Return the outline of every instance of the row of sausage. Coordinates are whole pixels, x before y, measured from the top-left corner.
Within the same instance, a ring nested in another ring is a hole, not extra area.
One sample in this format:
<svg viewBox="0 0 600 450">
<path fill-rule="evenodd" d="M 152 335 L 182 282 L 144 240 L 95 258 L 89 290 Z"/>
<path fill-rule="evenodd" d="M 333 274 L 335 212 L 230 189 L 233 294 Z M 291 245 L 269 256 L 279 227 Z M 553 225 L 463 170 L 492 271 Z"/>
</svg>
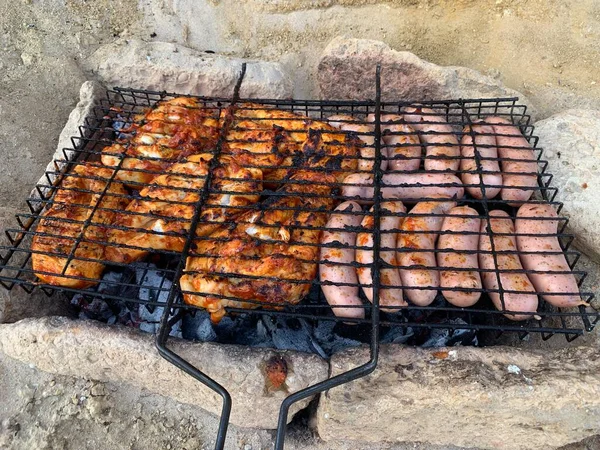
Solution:
<svg viewBox="0 0 600 450">
<path fill-rule="evenodd" d="M 476 120 L 464 127 L 460 141 L 444 118 L 431 109 L 423 107 L 413 107 L 402 110 L 403 114 L 385 114 L 381 116 L 382 143 L 381 152 L 381 170 L 390 170 L 383 178 L 388 184 L 417 183 L 427 176 L 423 174 L 411 174 L 421 167 L 421 144 L 426 150 L 424 169 L 435 178 L 430 183 L 464 184 L 467 192 L 475 198 L 493 198 L 500 194 L 502 199 L 514 205 L 529 200 L 537 185 L 537 163 L 533 150 L 518 128 L 505 118 L 494 116 Z M 358 166 L 359 172 L 348 177 L 345 183 L 352 185 L 372 185 L 372 173 L 375 157 L 373 126 L 368 123 L 360 123 L 350 115 L 335 115 L 328 118 L 331 124 L 344 131 L 358 133 L 364 144 Z M 372 114 L 367 117 L 367 122 L 373 122 L 374 118 Z M 460 179 L 454 174 L 460 170 Z"/>
<path fill-rule="evenodd" d="M 419 306 L 431 305 L 440 289 L 447 302 L 464 308 L 474 305 L 485 290 L 498 310 L 511 312 L 504 315 L 513 320 L 525 320 L 533 318 L 538 307 L 538 292 L 546 302 L 558 307 L 570 307 L 587 304 L 580 297 L 577 281 L 570 268 L 558 239 L 558 216 L 550 204 L 525 204 L 520 207 L 515 222 L 503 210 L 491 210 L 488 217 L 482 217 L 471 207 L 444 200 L 418 202 L 408 214 L 402 201 L 383 202 L 380 206 L 380 257 L 381 261 L 379 299 L 381 310 L 394 312 L 410 303 Z M 373 244 L 374 214 L 364 214 L 359 203 L 348 201 L 339 205 L 331 216 L 322 235 L 319 275 L 323 292 L 337 317 L 364 318 L 364 308 L 358 292 L 360 288 L 368 300 L 373 302 Z"/>
</svg>

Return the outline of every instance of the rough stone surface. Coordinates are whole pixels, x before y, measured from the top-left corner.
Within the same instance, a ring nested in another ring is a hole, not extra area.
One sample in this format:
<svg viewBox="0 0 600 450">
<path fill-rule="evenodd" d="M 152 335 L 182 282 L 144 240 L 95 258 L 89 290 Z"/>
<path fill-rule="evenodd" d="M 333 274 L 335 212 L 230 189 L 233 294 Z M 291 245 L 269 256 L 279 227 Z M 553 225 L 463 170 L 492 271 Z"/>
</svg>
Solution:
<svg viewBox="0 0 600 450">
<path fill-rule="evenodd" d="M 151 336 L 128 328 L 112 327 L 89 321 L 74 321 L 66 318 L 55 317 L 31 320 L 0 326 L 0 351 L 15 359 L 32 364 L 44 371 L 64 375 L 74 375 L 101 381 L 122 381 L 144 387 L 152 392 L 172 397 L 181 402 L 197 405 L 214 414 L 220 414 L 222 404 L 221 398 L 192 378 L 159 356 Z M 231 395 L 233 404 L 231 423 L 242 427 L 272 429 L 276 428 L 278 413 L 281 402 L 287 395 L 324 379 L 328 376 L 328 364 L 318 356 L 300 353 L 282 352 L 208 343 L 195 343 L 173 339 L 169 345 L 171 349 L 227 388 Z M 268 381 L 266 370 L 269 359 L 280 356 L 285 359 L 287 366 L 287 376 L 279 388 Z M 296 412 L 307 405 L 310 398 L 295 405 L 291 411 L 290 420 Z"/>
<path fill-rule="evenodd" d="M 207 96 L 231 97 L 244 60 L 208 53 L 201 52 L 180 45 L 164 42 L 146 42 L 136 39 L 120 39 L 97 50 L 87 62 L 88 67 L 96 73 L 107 85 L 137 88 Z M 293 88 L 291 80 L 279 63 L 248 60 L 246 72 L 240 91 L 241 97 L 287 98 L 292 96 Z"/>
<path fill-rule="evenodd" d="M 36 290 L 30 295 L 18 286 L 9 291 L 0 286 L 0 323 L 7 323 L 19 321 L 24 318 L 42 317 L 55 314 L 66 314 L 68 309 L 68 300 L 57 294 L 51 297 L 46 296 L 43 292 Z"/>
<path fill-rule="evenodd" d="M 35 290 L 32 294 L 28 294 L 20 286 L 16 286 L 10 291 L 0 286 L 0 323 L 6 323 L 15 322 L 25 318 L 44 317 L 50 315 L 67 314 L 68 310 L 68 300 L 59 294 L 49 297 L 39 290 Z"/>
<path fill-rule="evenodd" d="M 319 64 L 317 77 L 322 98 L 345 99 L 352 100 L 371 99 L 375 98 L 375 69 L 377 64 L 381 64 L 381 79 L 382 97 L 386 100 L 418 100 L 502 97 L 519 97 L 521 102 L 531 106 L 530 101 L 522 94 L 506 87 L 497 80 L 466 67 L 442 67 L 423 60 L 409 51 L 394 51 L 384 42 L 372 40 L 337 37 L 324 50 Z"/>
<path fill-rule="evenodd" d="M 76 153 L 73 149 L 73 143 L 71 138 L 81 136 L 80 127 L 86 126 L 86 119 L 94 117 L 94 107 L 99 104 L 100 100 L 106 97 L 106 90 L 100 83 L 93 81 L 85 81 L 81 86 L 79 94 L 79 101 L 73 110 L 72 110 L 66 123 L 60 134 L 55 152 L 46 168 L 46 172 L 54 172 L 64 166 L 64 163 L 59 161 L 71 160 Z M 40 185 L 48 185 L 48 180 L 46 175 L 42 175 L 37 184 Z M 38 192 L 35 188 L 31 194 L 32 197 L 39 198 Z M 90 132 L 86 129 L 82 129 L 85 137 L 89 137 Z M 55 180 L 55 175 L 49 174 L 51 180 Z M 76 146 L 79 142 L 76 138 L 75 142 Z"/>
<path fill-rule="evenodd" d="M 599 347 L 577 347 L 553 351 L 528 351 L 511 348 L 456 348 L 429 350 L 383 345 L 376 371 L 369 376 L 331 390 L 320 398 L 316 420 L 319 436 L 327 441 L 341 435 L 350 440 L 385 441 L 417 441 L 440 445 L 449 444 L 490 449 L 522 450 L 551 449 L 598 434 L 600 430 L 600 351 Z M 368 360 L 368 348 L 359 348 L 336 354 L 331 361 L 332 376 L 356 366 L 358 361 Z"/>
<path fill-rule="evenodd" d="M 549 160 L 548 171 L 553 174 L 552 185 L 558 188 L 557 200 L 564 202 L 563 213 L 570 218 L 569 229 L 576 235 L 576 243 L 579 248 L 598 259 L 600 258 L 600 235 L 597 231 L 600 227 L 600 204 L 597 193 L 600 186 L 600 110 L 579 110 L 571 109 L 534 123 L 534 133 L 539 136 L 539 146 L 544 149 L 543 158 Z"/>
</svg>

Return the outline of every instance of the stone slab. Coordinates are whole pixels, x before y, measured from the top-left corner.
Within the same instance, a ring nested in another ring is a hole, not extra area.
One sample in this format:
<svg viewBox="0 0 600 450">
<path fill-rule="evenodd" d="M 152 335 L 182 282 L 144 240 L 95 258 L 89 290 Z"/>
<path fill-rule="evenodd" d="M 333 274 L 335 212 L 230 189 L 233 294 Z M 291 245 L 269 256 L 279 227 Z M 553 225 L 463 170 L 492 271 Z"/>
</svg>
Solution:
<svg viewBox="0 0 600 450">
<path fill-rule="evenodd" d="M 99 83 L 95 81 L 85 81 L 80 88 L 78 103 L 71 112 L 67 121 L 60 134 L 56 149 L 52 157 L 45 170 L 51 174 L 47 175 L 52 183 L 56 177 L 53 173 L 62 168 L 65 163 L 60 161 L 71 160 L 76 154 L 74 149 L 73 137 L 77 138 L 82 136 L 81 128 L 87 124 L 86 120 L 94 117 L 94 109 L 102 99 L 106 98 L 106 89 Z M 49 181 L 44 173 L 38 181 L 37 185 L 48 185 Z M 36 188 L 31 191 L 31 197 L 35 198 L 39 198 L 39 194 Z M 89 137 L 89 130 L 83 129 L 83 137 Z M 75 140 L 75 145 L 79 144 L 79 140 Z M 47 189 L 42 188 L 42 192 L 46 192 Z"/>
<path fill-rule="evenodd" d="M 147 42 L 137 39 L 120 39 L 114 42 L 101 47 L 86 61 L 87 69 L 92 71 L 108 86 L 117 86 L 204 96 L 231 97 L 241 70 L 242 63 L 247 62 L 246 73 L 240 91 L 240 97 L 269 98 L 291 98 L 294 84 L 279 63 L 235 58 L 195 50 L 182 45 L 165 42 Z"/>
<path fill-rule="evenodd" d="M 323 52 L 318 67 L 317 78 L 322 98 L 350 100 L 375 99 L 375 73 L 377 64 L 381 64 L 381 79 L 382 99 L 390 101 L 409 101 L 503 97 L 520 97 L 520 102 L 529 106 L 529 113 L 534 115 L 535 111 L 529 99 L 521 93 L 505 86 L 498 80 L 467 67 L 440 66 L 421 59 L 411 52 L 394 50 L 382 41 L 350 38 L 341 36 L 332 40 Z"/>
<path fill-rule="evenodd" d="M 382 346 L 377 369 L 369 376 L 331 390 L 321 396 L 316 416 L 317 431 L 323 440 L 334 440 L 344 435 L 348 440 L 379 442 L 419 442 L 437 445 L 453 445 L 486 449 L 525 450 L 552 449 L 598 434 L 600 430 L 600 350 L 597 346 L 568 348 L 551 351 L 522 350 L 508 347 L 466 348 L 459 347 L 430 350 L 397 346 Z M 356 366 L 358 361 L 368 360 L 368 348 L 357 348 L 334 355 L 331 361 L 332 377 Z"/>
<path fill-rule="evenodd" d="M 128 328 L 104 325 L 98 322 L 75 320 L 59 317 L 28 319 L 12 324 L 0 324 L 0 351 L 12 358 L 31 364 L 44 371 L 57 374 L 75 376 L 101 381 L 126 382 L 175 399 L 179 402 L 196 405 L 214 414 L 220 415 L 222 403 L 218 395 L 159 356 L 151 335 Z M 196 343 L 172 338 L 168 343 L 171 349 L 228 389 L 233 405 L 230 422 L 241 427 L 271 429 L 276 428 L 280 404 L 287 395 L 327 378 L 329 365 L 317 355 L 207 343 Z M 296 412 L 305 407 L 311 398 L 293 405 L 290 420 Z M 287 369 L 286 374 L 273 369 L 273 361 L 283 361 Z"/>
<path fill-rule="evenodd" d="M 534 134 L 539 136 L 539 145 L 543 150 L 542 159 L 548 160 L 548 172 L 554 175 L 551 185 L 558 188 L 557 201 L 565 202 L 561 213 L 570 218 L 568 229 L 575 235 L 576 247 L 600 261 L 600 202 L 598 202 L 598 191 L 600 187 L 600 110 L 571 109 L 557 114 L 534 124 Z"/>
</svg>

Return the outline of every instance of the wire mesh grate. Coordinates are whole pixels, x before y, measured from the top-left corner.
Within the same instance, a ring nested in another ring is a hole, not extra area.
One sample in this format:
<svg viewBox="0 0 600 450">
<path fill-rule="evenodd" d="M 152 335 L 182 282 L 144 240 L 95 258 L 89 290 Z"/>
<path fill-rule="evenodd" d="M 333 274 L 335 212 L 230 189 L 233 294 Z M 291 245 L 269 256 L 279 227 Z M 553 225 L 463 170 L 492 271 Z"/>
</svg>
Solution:
<svg viewBox="0 0 600 450">
<path fill-rule="evenodd" d="M 221 135 L 211 143 L 225 147 L 221 156 L 230 165 L 239 160 L 238 173 L 221 169 L 217 185 L 212 187 L 209 179 L 219 164 L 218 151 L 206 152 L 206 158 L 167 177 L 160 186 L 136 180 L 164 175 L 166 170 L 153 164 L 176 165 L 181 157 L 176 155 L 173 160 L 144 155 L 136 155 L 137 167 L 127 167 L 127 173 L 134 175 L 124 180 L 116 176 L 130 158 L 119 158 L 116 165 L 106 164 L 107 149 L 122 140 L 121 146 L 131 145 L 131 128 L 149 123 L 148 108 L 179 96 L 116 88 L 95 111 L 95 120 L 89 120 L 79 136 L 73 139 L 75 149 L 64 149 L 64 159 L 55 161 L 55 170 L 49 171 L 27 201 L 29 212 L 17 215 L 18 226 L 5 231 L 11 243 L 0 250 L 4 257 L 0 279 L 7 289 L 17 283 L 28 289 L 39 286 L 49 290 L 57 288 L 56 284 L 39 282 L 31 265 L 32 255 L 58 258 L 60 252 L 32 250 L 31 240 L 64 240 L 61 277 L 72 280 L 72 286 L 57 287 L 75 293 L 81 290 L 78 286 L 98 282 L 89 276 L 66 273 L 67 267 L 74 263 L 122 268 L 148 257 L 163 265 L 164 278 L 172 282 L 179 278 L 174 260 L 181 261 L 182 244 L 189 244 L 192 256 L 200 260 L 207 258 L 215 242 L 226 243 L 236 218 L 264 214 L 264 208 L 273 208 L 277 214 L 320 213 L 319 208 L 331 209 L 336 204 L 350 199 L 363 203 L 362 210 L 352 214 L 377 220 L 382 214 L 367 212 L 372 203 L 374 210 L 402 184 L 413 189 L 418 198 L 402 197 L 409 206 L 417 201 L 444 202 L 436 192 L 456 187 L 443 172 L 423 169 L 423 149 L 435 145 L 422 138 L 424 133 L 440 140 L 440 132 L 414 130 L 412 136 L 404 131 L 383 130 L 382 138 L 397 138 L 394 149 L 401 158 L 410 145 L 410 137 L 420 139 L 416 170 L 387 170 L 368 188 L 365 183 L 376 171 L 340 170 L 344 176 L 326 177 L 331 168 L 316 164 L 304 172 L 305 180 L 297 175 L 301 157 L 290 153 L 307 150 L 304 118 L 327 125 L 327 117 L 347 115 L 345 124 L 358 130 L 331 134 L 347 147 L 354 145 L 361 151 L 362 140 L 374 142 L 375 127 L 365 119 L 374 112 L 375 102 L 330 102 L 274 100 L 240 102 L 231 114 L 231 102 L 224 99 L 194 99 L 197 111 L 210 111 Z M 524 106 L 517 104 L 515 99 L 488 99 L 419 103 L 436 112 L 431 125 L 449 124 L 458 143 L 468 134 L 462 129 L 487 116 L 505 117 L 518 126 L 533 149 L 537 166 L 536 181 L 529 204 L 551 204 L 559 214 L 563 205 L 555 201 L 556 189 L 550 185 L 551 179 Z M 524 324 L 502 319 L 503 312 L 495 309 L 485 300 L 488 289 L 480 288 L 484 298 L 470 310 L 448 307 L 449 313 L 468 318 L 465 328 L 484 329 L 497 327 L 505 331 L 542 332 L 547 338 L 554 333 L 579 334 L 598 318 L 584 308 L 575 312 L 558 309 L 541 301 L 540 320 Z M 305 287 L 300 303 L 295 305 L 278 298 L 280 313 L 300 314 L 304 317 L 337 319 L 318 287 L 323 283 L 314 274 L 304 279 L 251 272 L 258 256 L 253 255 L 244 274 L 228 268 L 211 273 L 216 277 L 235 278 L 236 282 L 284 284 Z M 482 219 L 489 221 L 489 211 L 501 209 L 515 219 L 517 210 L 501 198 L 475 198 L 468 193 L 457 203 L 477 210 Z M 75 211 L 83 218 L 62 216 L 55 219 L 54 227 L 40 227 L 39 222 L 49 209 L 67 207 L 66 202 L 76 196 L 93 197 Z M 580 285 L 586 273 L 574 269 L 579 253 L 570 247 L 574 237 L 564 231 L 568 220 L 559 215 L 559 238 L 562 249 Z M 125 254 L 111 259 L 88 252 L 80 252 L 82 246 L 106 246 L 106 233 L 96 232 L 101 226 L 113 235 L 122 236 L 116 252 Z M 102 283 L 114 284 L 111 295 L 86 286 L 86 295 L 101 295 L 119 299 L 118 288 L 131 288 L 133 283 L 110 280 Z M 407 103 L 381 103 L 381 116 L 398 115 L 415 106 Z M 243 309 L 235 292 L 213 293 L 212 299 L 228 302 L 230 311 Z M 193 301 L 184 302 L 181 294 L 174 297 L 177 307 L 193 308 L 194 291 L 183 289 L 175 281 L 168 290 L 178 290 Z M 298 232 L 327 231 L 326 223 L 320 223 L 298 223 L 292 228 Z M 262 232 L 271 239 L 281 229 L 280 222 L 261 223 Z M 315 240 L 294 243 L 306 249 L 336 248 L 336 244 L 321 244 Z M 465 189 L 503 189 L 502 184 L 462 183 Z M 379 202 L 368 202 L 362 197 L 377 186 L 383 191 Z M 388 323 L 404 323 L 408 318 L 401 313 L 383 316 Z M 237 196 L 239 201 L 226 206 L 227 212 L 219 216 L 220 200 Z M 256 117 L 270 107 L 283 111 L 282 117 Z M 410 305 L 396 309 L 426 313 L 432 310 L 426 306 Z M 243 298 L 245 307 L 263 306 L 266 299 Z M 358 153 L 346 159 L 359 159 L 372 167 L 376 156 L 365 157 Z M 420 176 L 435 176 L 434 182 L 424 188 L 418 186 Z M 448 305 L 442 298 L 432 309 L 443 312 Z M 185 128 L 174 148 L 186 146 Z M 198 224 L 189 226 L 191 212 L 199 212 Z M 440 248 L 414 250 L 425 254 L 440 254 Z M 262 171 L 269 179 L 256 181 L 254 171 Z M 478 178 L 483 172 L 480 160 L 472 175 Z M 108 223 L 105 215 L 120 217 L 120 223 Z M 189 279 L 200 272 L 188 269 L 182 270 Z M 383 160 L 403 163 L 408 160 L 384 156 Z M 361 307 L 368 313 L 373 306 L 366 300 Z M 582 298 L 589 302 L 593 293 L 581 292 Z M 554 318 L 569 318 L 566 323 L 556 324 Z M 357 175 L 355 183 L 349 182 L 345 175 Z M 442 142 L 441 148 L 452 148 L 456 144 Z M 427 234 L 427 231 L 412 230 L 411 235 Z M 405 217 L 407 213 L 388 213 L 389 216 Z M 459 177 L 470 171 L 460 169 L 455 172 Z M 338 151 L 336 142 L 325 150 Z M 143 242 L 155 239 L 156 248 Z M 298 202 L 285 204 L 290 195 Z M 305 264 L 313 263 L 318 254 L 311 260 L 299 260 Z M 232 262 L 240 262 L 240 255 L 233 255 Z M 410 120 L 400 120 L 397 125 L 410 124 Z M 370 319 L 345 318 L 350 321 L 366 321 Z M 496 161 L 504 164 L 506 158 L 496 157 Z M 482 253 L 478 248 L 464 253 Z M 413 326 L 430 326 L 426 321 Z M 138 205 L 137 211 L 124 205 Z M 392 233 L 407 233 L 397 228 Z M 175 179 L 177 186 L 167 187 Z M 334 202 L 317 204 L 326 199 Z M 370 231 L 359 227 L 356 232 Z M 68 235 L 71 228 L 79 231 Z"/>
<path fill-rule="evenodd" d="M 428 330 L 457 328 L 497 334 L 516 333 L 522 339 L 530 333 L 541 333 L 543 340 L 560 333 L 570 340 L 593 328 L 600 316 L 587 306 L 594 293 L 579 291 L 587 275 L 575 267 L 579 258 L 553 187 L 525 106 L 510 98 L 381 103 L 379 87 L 374 101 L 310 101 L 237 98 L 243 73 L 231 98 L 208 98 L 121 88 L 112 89 L 67 148 L 26 200 L 29 211 L 17 215 L 17 226 L 5 230 L 10 244 L 1 247 L 0 283 L 10 290 L 17 284 L 29 292 L 35 288 L 147 305 L 148 309 L 167 306 L 156 340 L 162 355 L 221 394 L 224 402 L 219 443 L 224 437 L 231 405 L 227 391 L 166 348 L 170 328 L 180 315 L 206 308 L 215 321 L 227 314 L 247 313 L 361 324 L 371 329 L 371 359 L 354 372 L 291 396 L 281 408 L 279 441 L 291 402 L 370 372 L 376 366 L 379 326 Z M 533 242 L 551 244 L 545 258 L 564 257 L 568 265 L 552 269 L 553 281 L 534 250 L 523 248 Z M 441 246 L 441 242 L 465 242 L 471 236 L 477 245 L 460 249 Z M 475 267 L 465 264 L 441 266 L 444 257 L 475 261 Z M 158 269 L 160 280 L 148 284 L 150 266 Z M 576 286 L 566 290 L 561 282 L 573 275 Z M 478 224 L 472 231 L 461 228 L 460 221 Z M 444 226 L 451 215 L 460 231 Z M 443 285 L 447 277 L 463 280 L 452 285 Z M 523 289 L 517 281 L 539 280 Z M 333 255 L 343 251 L 353 254 L 351 259 Z M 342 203 L 351 207 L 331 213 Z M 470 276 L 476 280 L 471 286 L 463 281 Z M 334 214 L 342 225 L 331 226 Z M 417 280 L 429 276 L 430 284 Z M 345 302 L 342 293 L 354 299 Z"/>
</svg>

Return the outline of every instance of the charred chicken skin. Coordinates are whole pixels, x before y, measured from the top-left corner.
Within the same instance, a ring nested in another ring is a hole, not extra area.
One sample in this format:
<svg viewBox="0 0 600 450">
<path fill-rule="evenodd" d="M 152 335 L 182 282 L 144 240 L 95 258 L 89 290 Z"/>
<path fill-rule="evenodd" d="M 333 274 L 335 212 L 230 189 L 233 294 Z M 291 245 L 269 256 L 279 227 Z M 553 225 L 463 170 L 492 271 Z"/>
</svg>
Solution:
<svg viewBox="0 0 600 450">
<path fill-rule="evenodd" d="M 113 228 L 109 231 L 106 255 L 109 260 L 124 263 L 128 263 L 141 259 L 153 250 L 167 250 L 175 252 L 182 252 L 194 212 L 205 184 L 213 154 L 205 153 L 191 156 L 185 161 L 172 165 L 165 174 L 154 179 L 152 184 L 140 191 L 141 198 L 133 200 L 123 212 L 117 214 Z M 262 174 L 260 170 L 251 168 L 242 168 L 232 157 L 222 156 L 213 170 L 210 192 L 195 232 L 202 237 L 215 229 L 219 223 L 232 219 L 244 211 L 243 207 L 256 203 L 262 190 Z"/>
<path fill-rule="evenodd" d="M 114 170 L 81 163 L 75 167 L 73 171 L 66 175 L 55 195 L 51 206 L 43 213 L 32 241 L 32 265 L 34 273 L 43 283 L 73 288 L 85 288 L 96 284 L 104 268 L 103 264 L 107 229 L 106 225 L 114 222 L 116 210 L 123 209 L 127 203 L 127 193 L 120 182 L 109 182 Z"/>
<path fill-rule="evenodd" d="M 355 135 L 344 133 L 326 123 L 318 121 L 290 112 L 248 103 L 234 110 L 231 128 L 227 134 L 224 152 L 235 156 L 242 163 L 263 169 L 265 184 L 269 187 L 277 187 L 299 168 L 309 168 L 314 169 L 320 167 L 336 175 L 337 181 L 341 182 L 350 172 L 355 171 L 358 163 L 358 149 L 361 144 Z"/>
<path fill-rule="evenodd" d="M 138 116 L 124 131 L 132 136 L 128 141 L 116 143 L 103 149 L 101 160 L 106 166 L 117 167 L 123 158 L 117 174 L 117 179 L 125 181 L 131 189 L 140 190 L 157 176 L 163 174 L 170 165 L 190 155 L 214 150 L 220 124 L 218 110 L 202 107 L 195 98 L 180 97 L 159 103 L 157 107 L 148 111 L 145 115 Z"/>
<path fill-rule="evenodd" d="M 207 238 L 196 239 L 191 255 L 186 262 L 186 271 L 180 281 L 186 303 L 205 308 L 211 315 L 211 320 L 218 322 L 225 314 L 225 307 L 254 308 L 261 306 L 272 308 L 280 307 L 286 303 L 297 304 L 308 292 L 316 274 L 321 230 L 327 221 L 329 211 L 334 207 L 329 184 L 336 180 L 333 176 L 303 171 L 293 175 L 284 187 L 258 205 L 256 210 L 246 212 L 237 218 L 236 223 L 222 226 Z"/>
</svg>

